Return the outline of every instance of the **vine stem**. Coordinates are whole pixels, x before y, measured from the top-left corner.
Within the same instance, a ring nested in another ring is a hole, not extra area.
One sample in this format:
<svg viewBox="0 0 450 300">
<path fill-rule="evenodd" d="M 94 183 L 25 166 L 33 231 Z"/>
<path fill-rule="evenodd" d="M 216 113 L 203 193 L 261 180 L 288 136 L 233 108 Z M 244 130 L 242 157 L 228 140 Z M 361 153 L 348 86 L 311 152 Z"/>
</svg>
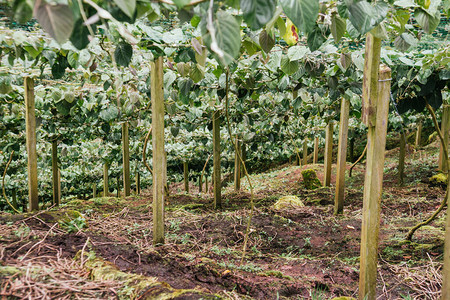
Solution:
<svg viewBox="0 0 450 300">
<path fill-rule="evenodd" d="M 153 171 L 150 166 L 149 166 L 147 162 L 146 157 L 147 144 L 152 131 L 152 127 L 151 126 L 145 138 L 143 148 L 143 162 L 147 169 L 151 172 L 152 176 L 154 175 L 153 172 Z"/>
<path fill-rule="evenodd" d="M 7 203 L 12 209 L 14 212 L 20 214 L 20 213 L 9 201 L 6 195 L 5 188 L 5 181 L 6 173 L 11 162 L 13 157 L 14 151 L 15 150 L 13 150 L 7 163 L 5 169 L 3 173 L 2 184 L 2 189 L 3 195 Z"/>
<path fill-rule="evenodd" d="M 228 132 L 232 143 L 244 170 L 245 176 L 248 182 L 250 190 L 250 202 L 251 208 L 250 213 L 248 218 L 246 230 L 244 238 L 244 242 L 240 264 L 242 264 L 246 254 L 247 247 L 250 231 L 251 222 L 254 212 L 254 193 L 252 183 L 244 161 L 243 160 L 240 151 L 238 151 L 237 144 L 234 142 L 235 140 L 232 135 L 230 123 L 228 109 L 229 100 L 228 96 L 229 86 L 229 70 L 227 67 L 226 78 L 225 103 L 225 112 Z"/>
<path fill-rule="evenodd" d="M 208 163 L 208 162 L 212 156 L 212 154 L 210 154 L 207 159 L 202 170 L 201 177 L 200 181 L 201 180 L 203 180 L 206 167 Z M 207 194 L 207 191 L 204 192 Z M 203 182 L 199 183 L 202 184 L 202 183 Z"/>
<path fill-rule="evenodd" d="M 443 210 L 445 206 L 448 202 L 448 200 L 450 193 L 449 188 L 450 190 L 450 177 L 447 171 L 447 184 L 446 193 L 438 209 L 426 220 L 416 225 L 410 229 L 407 235 L 406 239 L 411 241 L 413 235 L 420 227 L 425 226 L 434 220 L 439 213 Z M 443 151 L 443 156 L 444 162 L 447 166 L 447 170 L 449 170 L 448 148 L 445 142 L 444 143 L 444 138 L 442 133 L 439 127 L 435 112 L 428 102 L 426 102 L 426 106 L 432 117 L 434 125 L 440 139 Z"/>
<path fill-rule="evenodd" d="M 366 154 L 368 146 L 368 143 L 366 143 L 366 145 L 361 155 L 352 165 L 349 170 L 349 177 L 352 177 L 352 171 L 353 169 L 356 165 L 357 164 L 361 161 L 365 154 Z"/>
</svg>

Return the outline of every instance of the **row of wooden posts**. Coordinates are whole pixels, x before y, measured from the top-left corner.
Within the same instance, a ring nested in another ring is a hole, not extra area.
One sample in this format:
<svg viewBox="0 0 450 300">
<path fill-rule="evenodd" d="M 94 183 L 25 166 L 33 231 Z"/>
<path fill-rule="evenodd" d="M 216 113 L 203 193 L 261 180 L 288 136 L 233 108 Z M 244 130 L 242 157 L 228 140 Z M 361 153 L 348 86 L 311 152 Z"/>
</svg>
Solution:
<svg viewBox="0 0 450 300">
<path fill-rule="evenodd" d="M 361 239 L 359 295 L 360 299 L 376 300 L 376 288 L 378 245 L 380 221 L 382 186 L 387 128 L 387 118 L 389 105 L 391 72 L 389 68 L 383 66 L 379 69 L 379 55 L 373 54 L 379 47 L 382 41 L 368 33 L 366 44 L 366 54 L 363 90 L 363 121 L 368 127 L 368 146 L 366 162 Z M 164 215 L 165 189 L 167 177 L 164 144 L 163 57 L 158 57 L 151 64 L 151 81 L 153 164 L 153 241 L 155 245 L 164 243 Z M 30 210 L 38 210 L 36 142 L 34 107 L 33 82 L 32 78 L 25 78 L 26 122 L 28 162 L 29 204 Z M 339 134 L 338 166 L 335 202 L 335 213 L 342 213 L 343 203 L 345 170 L 348 132 L 348 118 L 349 102 L 343 98 L 341 106 L 341 118 Z M 216 111 L 213 116 L 213 172 L 214 190 L 214 207 L 221 208 L 220 161 L 220 112 Z M 329 186 L 331 177 L 331 164 L 333 124 L 329 123 L 326 129 L 325 162 L 325 177 L 324 184 Z M 450 276 L 449 271 L 445 269 L 446 262 L 444 262 L 444 281 L 443 290 L 448 288 L 446 277 Z M 450 259 L 448 246 L 450 241 L 446 241 L 445 261 Z M 314 161 L 317 162 L 318 146 L 314 148 Z M 123 136 L 127 136 L 127 124 L 124 122 Z M 129 185 L 125 184 L 125 196 Z M 52 175 L 57 178 L 55 168 Z M 129 180 L 129 173 L 123 177 Z M 125 142 L 123 155 L 126 156 Z M 54 193 L 59 193 L 56 186 Z M 449 299 L 447 295 L 443 299 Z"/>
</svg>

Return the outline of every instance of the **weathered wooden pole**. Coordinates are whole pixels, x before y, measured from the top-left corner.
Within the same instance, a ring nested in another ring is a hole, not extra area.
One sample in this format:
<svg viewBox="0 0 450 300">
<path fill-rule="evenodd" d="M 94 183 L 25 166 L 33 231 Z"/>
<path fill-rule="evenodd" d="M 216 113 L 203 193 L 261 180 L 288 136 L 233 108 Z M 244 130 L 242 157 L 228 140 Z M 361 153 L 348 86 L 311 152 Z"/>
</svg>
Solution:
<svg viewBox="0 0 450 300">
<path fill-rule="evenodd" d="M 154 62 L 151 62 L 151 90 L 152 112 L 152 124 L 153 168 L 153 244 L 155 245 L 160 244 L 164 244 L 164 209 L 165 187 L 165 170 L 164 172 L 165 162 L 164 135 L 164 102 L 163 79 L 163 57 L 157 57 Z"/>
<path fill-rule="evenodd" d="M 29 77 L 24 77 L 25 101 L 25 105 L 26 111 L 25 115 L 26 121 L 26 145 L 28 161 L 27 162 L 28 169 L 29 207 L 29 211 L 34 211 L 39 210 L 38 197 L 38 184 L 37 163 L 36 140 L 36 127 L 35 108 L 34 85 L 34 80 Z"/>
<path fill-rule="evenodd" d="M 201 173 L 198 178 L 199 189 L 199 193 L 202 193 L 203 185 L 203 179 Z"/>
<path fill-rule="evenodd" d="M 116 197 L 119 198 L 120 196 L 120 176 L 117 176 L 117 190 Z"/>
<path fill-rule="evenodd" d="M 303 143 L 303 151 L 302 156 L 303 154 L 302 161 L 302 165 L 307 165 L 308 163 L 308 157 L 307 159 L 308 153 L 308 147 L 307 142 L 308 144 L 308 140 L 305 136 Z"/>
<path fill-rule="evenodd" d="M 324 167 L 324 179 L 323 186 L 325 187 L 330 186 L 331 182 L 331 176 L 332 160 L 333 138 L 333 122 L 331 121 L 330 120 L 326 128 L 326 137 L 325 146 Z"/>
<path fill-rule="evenodd" d="M 442 117 L 441 124 L 441 131 L 443 135 L 444 141 L 445 144 L 448 145 L 450 124 L 450 105 L 443 105 Z M 438 167 L 439 165 L 439 170 L 440 170 L 445 173 L 447 173 L 448 172 L 446 163 L 444 163 L 444 159 L 443 158 L 444 154 L 443 152 L 442 145 L 440 145 L 439 162 Z"/>
<path fill-rule="evenodd" d="M 138 172 L 137 171 L 135 179 L 136 183 L 136 194 L 139 195 L 140 195 L 141 191 L 140 182 L 140 173 Z"/>
<path fill-rule="evenodd" d="M 186 193 L 189 193 L 189 175 L 188 162 L 183 162 L 184 179 L 184 188 Z"/>
<path fill-rule="evenodd" d="M 399 184 L 402 185 L 404 184 L 404 171 L 406 152 L 406 135 L 404 131 L 402 130 L 400 133 L 400 138 L 399 157 L 398 172 L 398 176 Z"/>
<path fill-rule="evenodd" d="M 417 128 L 415 140 L 415 146 L 416 148 L 420 147 L 421 141 L 422 129 L 423 125 L 421 120 L 420 119 L 418 126 L 417 124 Z"/>
<path fill-rule="evenodd" d="M 240 190 L 241 176 L 241 163 L 240 158 L 242 155 L 241 148 L 241 144 L 238 138 L 238 136 L 236 136 L 235 141 L 235 162 L 234 175 L 235 191 L 239 191 Z"/>
<path fill-rule="evenodd" d="M 169 188 L 169 184 L 167 178 L 168 178 L 167 173 L 167 153 L 168 152 L 164 151 L 164 166 L 163 164 L 164 178 L 163 176 L 164 187 L 165 197 L 169 197 L 170 190 Z"/>
<path fill-rule="evenodd" d="M 59 194 L 58 175 L 58 163 L 57 144 L 58 142 L 55 138 L 52 142 L 52 178 L 53 198 L 53 204 L 57 206 L 61 205 L 60 204 Z"/>
<path fill-rule="evenodd" d="M 97 184 L 95 181 L 93 184 L 93 198 L 96 198 L 97 194 Z"/>
<path fill-rule="evenodd" d="M 221 152 L 220 147 L 220 111 L 215 111 L 213 115 L 213 172 L 214 192 L 213 190 L 214 196 L 214 208 L 218 209 L 222 207 L 221 194 L 221 160 L 220 156 Z"/>
<path fill-rule="evenodd" d="M 444 300 L 450 300 L 450 205 L 447 205 L 447 217 L 445 231 L 445 244 L 444 248 L 443 269 L 442 274 L 443 278 L 442 289 L 442 294 L 441 299 Z"/>
<path fill-rule="evenodd" d="M 337 163 L 337 169 L 336 186 L 335 199 L 334 214 L 337 215 L 343 213 L 343 208 L 345 192 L 345 179 L 346 163 L 347 151 L 348 131 L 349 115 L 350 103 L 348 99 L 342 98 L 341 105 L 341 110 L 339 130 L 339 141 Z"/>
<path fill-rule="evenodd" d="M 123 179 L 124 195 L 125 197 L 130 196 L 131 192 L 130 166 L 129 149 L 129 126 L 128 122 L 124 122 L 123 124 L 122 122 L 122 148 L 123 170 Z"/>
<path fill-rule="evenodd" d="M 61 203 L 62 194 L 61 185 L 61 172 L 59 168 L 58 170 L 58 192 L 59 190 L 58 197 L 58 202 Z"/>
<path fill-rule="evenodd" d="M 317 135 L 314 140 L 314 145 L 313 160 L 313 164 L 317 164 L 318 160 L 319 143 L 319 138 Z"/>
<path fill-rule="evenodd" d="M 108 174 L 108 163 L 104 163 L 103 168 L 103 197 L 108 197 L 109 195 L 109 187 L 108 183 L 109 179 Z"/>
<path fill-rule="evenodd" d="M 387 118 L 389 109 L 391 70 L 386 66 L 381 66 L 379 72 L 377 99 L 371 99 L 374 103 L 375 110 L 369 112 L 375 115 L 375 123 L 368 126 L 368 143 L 363 201 L 363 216 L 361 234 L 360 267 L 359 294 L 359 299 L 376 300 L 376 294 L 377 264 L 380 220 L 382 188 L 387 128 Z"/>
</svg>

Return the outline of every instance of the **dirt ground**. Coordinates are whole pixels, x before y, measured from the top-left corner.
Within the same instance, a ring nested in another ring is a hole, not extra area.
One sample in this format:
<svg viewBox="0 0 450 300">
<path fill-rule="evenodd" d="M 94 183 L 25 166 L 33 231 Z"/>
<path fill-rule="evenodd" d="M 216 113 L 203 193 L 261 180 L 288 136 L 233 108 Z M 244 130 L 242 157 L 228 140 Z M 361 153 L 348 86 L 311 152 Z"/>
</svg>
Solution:
<svg viewBox="0 0 450 300">
<path fill-rule="evenodd" d="M 351 178 L 347 177 L 344 215 L 333 216 L 335 173 L 332 178 L 332 187 L 308 191 L 301 185 L 301 169 L 314 168 L 317 172 L 319 179 L 323 180 L 322 165 L 293 166 L 286 165 L 262 174 L 252 175 L 255 209 L 251 224 L 246 256 L 241 260 L 246 226 L 250 211 L 250 194 L 247 183 L 243 179 L 241 192 L 234 192 L 231 186 L 224 189 L 223 209 L 219 210 L 212 209 L 212 194 L 198 194 L 195 185 L 190 187 L 191 195 L 175 192 L 181 188 L 179 184 L 171 184 L 171 195 L 167 201 L 165 218 L 166 242 L 163 246 L 152 247 L 152 234 L 151 193 L 125 198 L 96 198 L 85 201 L 77 200 L 65 203 L 55 216 L 54 210 L 24 215 L 0 214 L 0 294 L 3 299 L 130 299 L 151 299 L 143 292 L 137 294 L 133 287 L 116 278 L 100 279 L 94 277 L 92 271 L 85 267 L 85 261 L 94 257 L 104 259 L 126 273 L 143 275 L 168 284 L 167 288 L 200 291 L 204 294 L 175 294 L 166 299 L 200 299 L 209 294 L 211 298 L 238 299 L 328 299 L 339 296 L 358 297 L 359 250 L 362 210 L 364 163 L 356 167 Z M 437 151 L 433 145 L 419 151 L 409 150 L 406 165 L 405 186 L 398 186 L 397 169 L 398 148 L 387 152 L 383 193 L 379 255 L 378 299 L 438 299 L 440 291 L 445 213 L 440 214 L 438 219 L 415 234 L 412 242 L 406 242 L 405 237 L 409 228 L 432 214 L 440 204 L 444 195 L 443 187 L 430 186 L 427 178 L 436 173 Z M 304 202 L 304 207 L 276 210 L 271 207 L 279 198 L 286 195 L 296 195 Z M 78 210 L 82 215 L 73 214 L 72 210 Z"/>
</svg>

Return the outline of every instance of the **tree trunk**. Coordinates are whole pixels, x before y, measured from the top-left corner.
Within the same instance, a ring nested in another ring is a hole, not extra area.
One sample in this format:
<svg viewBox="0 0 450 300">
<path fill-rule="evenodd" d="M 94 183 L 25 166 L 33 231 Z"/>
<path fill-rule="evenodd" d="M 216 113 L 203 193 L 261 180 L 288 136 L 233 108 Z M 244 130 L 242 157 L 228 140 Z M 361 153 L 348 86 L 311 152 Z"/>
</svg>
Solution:
<svg viewBox="0 0 450 300">
<path fill-rule="evenodd" d="M 317 164 L 318 160 L 319 143 L 319 137 L 316 136 L 314 140 L 314 147 L 313 160 L 313 164 Z"/>
<path fill-rule="evenodd" d="M 308 158 L 307 160 L 308 152 L 307 143 L 308 141 L 306 137 L 305 138 L 303 142 L 303 159 L 302 163 L 303 165 L 307 165 L 308 163 Z"/>
<path fill-rule="evenodd" d="M 184 179 L 184 188 L 186 193 L 189 193 L 189 173 L 188 164 L 187 162 L 183 162 Z"/>
<path fill-rule="evenodd" d="M 422 121 L 420 121 L 417 128 L 415 140 L 415 146 L 416 148 L 420 147 L 421 142 L 422 128 L 423 124 L 422 126 Z"/>
<path fill-rule="evenodd" d="M 326 138 L 325 147 L 324 168 L 324 181 L 323 183 L 324 187 L 330 186 L 331 182 L 332 157 L 333 141 L 333 124 L 331 120 L 327 125 L 326 130 Z"/>
<path fill-rule="evenodd" d="M 124 122 L 122 125 L 122 144 L 123 172 L 124 194 L 125 197 L 130 196 L 131 192 L 130 170 L 129 148 L 129 127 L 128 122 Z"/>
<path fill-rule="evenodd" d="M 450 119 L 450 105 L 444 105 L 443 108 L 441 126 L 441 131 L 443 135 L 444 139 L 444 144 L 445 142 L 447 146 L 448 145 L 449 135 L 449 131 L 450 123 L 449 125 Z M 444 156 L 443 152 L 442 145 L 440 145 L 439 164 L 439 170 L 440 170 L 444 173 L 448 172 L 446 164 L 444 162 L 443 156 Z"/>
<path fill-rule="evenodd" d="M 104 163 L 103 168 L 103 197 L 108 197 L 109 195 L 109 187 L 108 183 L 109 179 L 108 174 L 108 164 L 106 163 Z"/>
<path fill-rule="evenodd" d="M 60 204 L 59 194 L 58 175 L 58 162 L 57 145 L 57 141 L 56 139 L 52 141 L 52 177 L 53 197 L 53 204 L 57 206 L 61 205 Z"/>
</svg>

